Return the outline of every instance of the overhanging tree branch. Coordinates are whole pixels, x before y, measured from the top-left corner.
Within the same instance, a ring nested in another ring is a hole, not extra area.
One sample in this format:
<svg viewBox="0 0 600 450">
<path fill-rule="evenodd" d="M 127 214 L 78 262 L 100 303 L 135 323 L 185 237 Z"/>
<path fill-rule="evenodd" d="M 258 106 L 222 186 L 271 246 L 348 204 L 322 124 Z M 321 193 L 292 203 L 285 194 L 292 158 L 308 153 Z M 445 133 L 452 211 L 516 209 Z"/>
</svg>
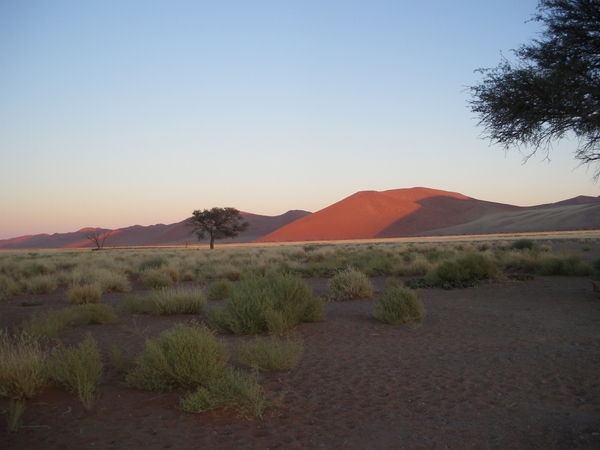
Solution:
<svg viewBox="0 0 600 450">
<path fill-rule="evenodd" d="M 540 39 L 513 51 L 517 61 L 513 64 L 504 58 L 496 68 L 478 70 L 484 77 L 480 83 L 467 89 L 471 92 L 470 108 L 479 118 L 478 125 L 483 127 L 483 137 L 507 150 L 512 147 L 531 147 L 526 159 L 540 151 L 547 156 L 553 142 L 573 135 L 579 143 L 574 157 L 582 164 L 589 164 L 600 161 L 600 3 L 596 0 L 541 0 L 538 5 L 538 12 L 532 20 L 542 22 L 545 27 Z M 600 175 L 600 164 L 592 176 L 596 181 Z"/>
</svg>

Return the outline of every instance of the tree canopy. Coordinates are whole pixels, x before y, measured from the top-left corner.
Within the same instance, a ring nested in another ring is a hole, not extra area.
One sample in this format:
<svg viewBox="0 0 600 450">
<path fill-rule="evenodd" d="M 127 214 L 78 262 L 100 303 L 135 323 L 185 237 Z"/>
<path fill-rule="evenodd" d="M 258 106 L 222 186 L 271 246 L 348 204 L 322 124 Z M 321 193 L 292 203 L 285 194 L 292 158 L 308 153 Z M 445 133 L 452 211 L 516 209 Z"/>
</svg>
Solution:
<svg viewBox="0 0 600 450">
<path fill-rule="evenodd" d="M 476 113 L 484 130 L 483 135 L 493 143 L 500 144 L 505 148 L 525 146 L 532 148 L 526 155 L 526 160 L 540 150 L 547 156 L 553 142 L 568 137 L 574 137 L 579 141 L 575 156 L 582 164 L 596 163 L 595 181 L 600 175 L 600 0 L 540 0 L 532 20 L 541 22 L 544 27 L 539 39 L 534 39 L 513 52 L 516 58 L 515 64 L 504 58 L 496 68 L 477 70 L 485 76 L 482 82 L 469 88 L 472 97 L 469 103 L 472 112 Z"/>
<path fill-rule="evenodd" d="M 206 209 L 202 211 L 198 210 L 193 211 L 192 217 L 188 219 L 187 226 L 191 229 L 191 233 L 195 233 L 200 241 L 208 235 L 210 242 L 210 249 L 214 249 L 214 243 L 215 239 L 232 238 L 236 237 L 238 233 L 246 230 L 249 226 L 248 222 L 242 222 L 243 218 L 237 209 L 229 207 L 223 208 L 214 207 L 209 210 Z"/>
</svg>

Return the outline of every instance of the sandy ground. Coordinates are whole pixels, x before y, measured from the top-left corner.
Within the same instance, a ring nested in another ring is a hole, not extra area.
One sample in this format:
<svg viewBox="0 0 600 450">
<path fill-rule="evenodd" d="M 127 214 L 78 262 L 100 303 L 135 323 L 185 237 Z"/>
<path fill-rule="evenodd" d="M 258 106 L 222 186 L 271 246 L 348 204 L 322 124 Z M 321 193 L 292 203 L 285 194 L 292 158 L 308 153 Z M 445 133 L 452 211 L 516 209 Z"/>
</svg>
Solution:
<svg viewBox="0 0 600 450">
<path fill-rule="evenodd" d="M 102 349 L 106 365 L 97 404 L 87 414 L 76 396 L 52 386 L 28 401 L 22 429 L 10 434 L 0 424 L 0 449 L 232 449 L 293 449 L 298 448 L 351 449 L 535 448 L 544 449 L 600 449 L 600 294 L 594 293 L 587 278 L 537 277 L 534 281 L 497 283 L 464 290 L 428 289 L 420 293 L 429 315 L 418 330 L 382 324 L 372 317 L 373 299 L 326 304 L 327 321 L 315 324 L 303 324 L 296 329 L 305 342 L 305 353 L 298 368 L 290 372 L 261 374 L 261 384 L 268 392 L 286 392 L 283 408 L 267 410 L 262 419 L 241 417 L 232 412 L 221 411 L 192 415 L 175 408 L 184 390 L 161 393 L 132 390 L 123 385 L 123 377 L 109 361 L 106 353 L 113 343 L 139 353 L 147 337 L 153 337 L 174 323 L 189 320 L 191 316 L 153 317 L 120 314 L 118 325 L 92 325 L 64 331 L 59 337 L 66 343 L 78 343 L 89 330 Z M 2 327 L 15 325 L 33 312 L 68 306 L 63 287 L 54 293 L 43 296 L 22 295 L 0 304 Z M 316 293 L 324 296 L 327 279 L 306 280 Z M 124 294 L 104 294 L 103 301 L 118 307 Z M 22 301 L 40 299 L 42 306 L 25 308 Z M 383 288 L 384 278 L 373 280 L 380 292 Z M 0 410 L 6 410 L 9 401 L 0 398 Z M 241 338 L 226 336 L 231 345 Z"/>
</svg>

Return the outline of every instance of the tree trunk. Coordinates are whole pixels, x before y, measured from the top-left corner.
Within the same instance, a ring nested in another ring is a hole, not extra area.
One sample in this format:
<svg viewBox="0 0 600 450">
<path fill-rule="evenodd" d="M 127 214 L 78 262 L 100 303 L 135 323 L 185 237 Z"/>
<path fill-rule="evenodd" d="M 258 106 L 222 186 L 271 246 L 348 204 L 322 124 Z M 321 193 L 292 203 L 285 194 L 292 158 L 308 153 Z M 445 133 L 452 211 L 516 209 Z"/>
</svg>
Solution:
<svg viewBox="0 0 600 450">
<path fill-rule="evenodd" d="M 210 248 L 211 250 L 214 249 L 214 238 L 212 235 L 210 238 Z"/>
</svg>

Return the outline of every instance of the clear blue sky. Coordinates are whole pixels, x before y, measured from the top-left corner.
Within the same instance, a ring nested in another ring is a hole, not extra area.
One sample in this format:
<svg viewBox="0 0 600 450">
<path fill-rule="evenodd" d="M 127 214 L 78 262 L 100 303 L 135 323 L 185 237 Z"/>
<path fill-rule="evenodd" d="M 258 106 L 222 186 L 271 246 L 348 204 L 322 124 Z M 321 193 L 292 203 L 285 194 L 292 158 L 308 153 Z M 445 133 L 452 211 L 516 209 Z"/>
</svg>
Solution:
<svg viewBox="0 0 600 450">
<path fill-rule="evenodd" d="M 539 24 L 527 21 L 535 11 L 537 0 L 307 1 L 49 1 L 1 0 L 0 5 L 0 239 L 28 234 L 74 231 L 87 226 L 117 228 L 137 224 L 173 223 L 188 217 L 193 210 L 226 205 L 257 214 L 278 215 L 292 208 L 316 211 L 361 190 L 382 190 L 422 186 L 454 191 L 479 199 L 527 206 L 558 201 L 578 195 L 600 195 L 600 185 L 590 182 L 593 173 L 573 160 L 574 142 L 563 141 L 553 149 L 550 164 L 538 156 L 524 165 L 517 149 L 505 155 L 502 149 L 478 138 L 482 131 L 467 106 L 466 87 L 481 78 L 473 69 L 497 66 L 502 55 L 535 37 Z"/>
</svg>

